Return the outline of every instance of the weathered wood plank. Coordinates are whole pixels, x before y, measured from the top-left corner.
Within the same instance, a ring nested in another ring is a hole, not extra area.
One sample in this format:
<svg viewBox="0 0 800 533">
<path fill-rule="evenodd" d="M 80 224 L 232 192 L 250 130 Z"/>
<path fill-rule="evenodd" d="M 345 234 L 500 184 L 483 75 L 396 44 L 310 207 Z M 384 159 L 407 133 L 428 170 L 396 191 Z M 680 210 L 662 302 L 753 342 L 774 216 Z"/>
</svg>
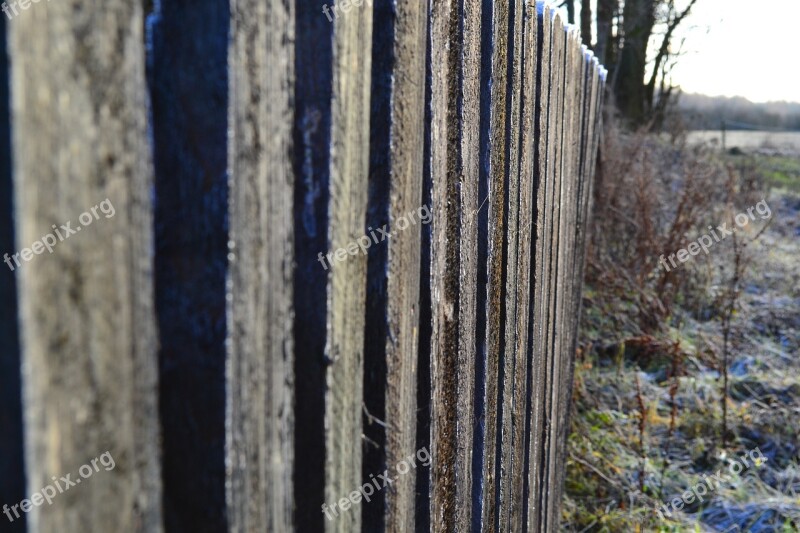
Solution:
<svg viewBox="0 0 800 533">
<path fill-rule="evenodd" d="M 433 218 L 430 249 L 431 303 L 432 330 L 430 355 L 431 389 L 431 451 L 434 462 L 431 468 L 430 531 L 451 531 L 455 521 L 456 503 L 457 417 L 458 374 L 459 244 L 457 179 L 457 157 L 451 153 L 451 147 L 458 145 L 457 108 L 460 40 L 458 35 L 459 5 L 458 0 L 432 0 L 430 10 L 430 54 L 431 90 L 430 155 L 431 207 Z"/>
<path fill-rule="evenodd" d="M 370 476 L 393 468 L 416 452 L 417 354 L 419 340 L 420 244 L 421 228 L 429 206 L 421 207 L 422 196 L 427 5 L 414 0 L 401 0 L 395 5 L 388 0 L 381 0 L 374 4 L 374 35 L 373 39 L 370 192 L 367 226 L 371 228 L 385 227 L 392 235 L 390 240 L 370 248 L 368 268 L 365 339 L 366 406 L 363 480 L 369 482 Z M 375 494 L 370 502 L 363 503 L 364 530 L 408 531 L 414 528 L 416 479 L 414 475 L 398 476 L 390 487 Z"/>
<path fill-rule="evenodd" d="M 556 342 L 557 326 L 556 299 L 558 286 L 559 246 L 559 224 L 561 209 L 561 193 L 564 170 L 563 136 L 564 132 L 564 101 L 566 85 L 566 34 L 561 17 L 553 11 L 552 37 L 553 47 L 551 53 L 554 69 L 552 84 L 555 106 L 550 116 L 553 153 L 553 165 L 552 184 L 546 204 L 548 222 L 546 227 L 545 236 L 549 260 L 544 276 L 545 334 L 545 387 L 544 450 L 545 454 L 542 475 L 541 497 L 542 501 L 541 507 L 542 517 L 539 527 L 547 531 L 553 528 L 552 521 L 552 501 L 555 494 L 554 489 L 558 479 L 558 473 L 554 471 L 556 453 L 556 426 L 559 414 L 557 404 L 559 376 L 559 362 Z"/>
<path fill-rule="evenodd" d="M 477 348 L 478 256 L 478 220 L 481 207 L 479 200 L 480 162 L 480 109 L 481 88 L 480 84 L 482 13 L 479 3 L 468 0 L 460 0 L 462 24 L 460 28 L 461 52 L 459 102 L 459 128 L 458 163 L 460 200 L 459 223 L 460 229 L 459 320 L 458 384 L 457 401 L 456 502 L 455 531 L 467 531 L 471 528 L 473 513 L 473 499 L 475 412 L 475 371 L 478 354 Z"/>
<path fill-rule="evenodd" d="M 565 386 L 570 356 L 568 352 L 571 345 L 568 332 L 573 324 L 566 319 L 571 289 L 570 268 L 573 241 L 575 181 L 576 175 L 576 150 L 579 140 L 576 133 L 577 115 L 581 105 L 575 100 L 579 94 L 580 78 L 577 69 L 576 53 L 579 49 L 579 37 L 574 27 L 566 27 L 564 117 L 562 149 L 563 153 L 563 173 L 561 182 L 560 209 L 558 224 L 558 245 L 557 281 L 554 347 L 553 356 L 555 361 L 553 406 L 556 414 L 552 427 L 554 448 L 550 465 L 552 481 L 549 487 L 549 497 L 548 522 L 551 528 L 555 528 L 560 521 L 560 498 L 563 475 L 561 468 L 562 451 L 565 440 L 565 419 L 566 407 Z M 566 387 L 571 392 L 571 385 Z"/>
<path fill-rule="evenodd" d="M 228 249 L 227 108 L 227 54 L 230 13 L 227 0 L 204 0 L 192 3 L 160 2 L 148 20 L 148 80 L 150 88 L 155 177 L 155 297 L 159 337 L 159 384 L 164 490 L 164 523 L 166 530 L 223 530 L 227 528 L 225 482 L 226 348 L 226 282 Z"/>
<path fill-rule="evenodd" d="M 517 281 L 518 290 L 514 371 L 514 398 L 512 406 L 513 423 L 511 488 L 510 493 L 510 531 L 523 531 L 525 527 L 525 483 L 527 472 L 527 421 L 530 408 L 528 400 L 530 394 L 529 375 L 530 326 L 532 303 L 534 225 L 535 221 L 535 192 L 537 177 L 535 142 L 537 142 L 536 117 L 538 104 L 537 99 L 537 72 L 540 65 L 538 35 L 538 17 L 535 5 L 526 3 L 524 10 L 523 71 L 521 112 L 522 110 L 519 172 L 520 196 L 518 229 L 519 255 Z"/>
<path fill-rule="evenodd" d="M 70 474 L 93 458 L 107 452 L 116 460 L 114 470 L 98 472 L 79 487 L 61 495 L 60 505 L 33 507 L 28 519 L 31 532 L 82 531 L 159 532 L 162 528 L 157 379 L 157 345 L 153 298 L 151 187 L 153 172 L 147 132 L 143 4 L 111 0 L 88 7 L 76 1 L 35 4 L 12 22 L 10 30 L 15 188 L 18 247 L 27 246 L 53 231 L 52 226 L 80 219 L 81 233 L 58 243 L 51 256 L 34 258 L 20 267 L 18 274 L 21 311 L 28 485 L 34 492 L 52 483 L 52 476 Z M 85 213 L 107 199 L 105 214 L 89 227 Z"/>
<path fill-rule="evenodd" d="M 538 56 L 541 62 L 537 67 L 537 93 L 535 161 L 536 181 L 535 237 L 533 256 L 533 284 L 531 292 L 531 337 L 529 355 L 529 382 L 527 432 L 529 442 L 527 446 L 528 475 L 525 494 L 527 498 L 526 513 L 526 524 L 529 531 L 538 531 L 541 517 L 542 460 L 545 440 L 543 425 L 545 416 L 546 356 L 546 276 L 549 263 L 549 210 L 552 184 L 554 148 L 551 127 L 556 106 L 553 85 L 555 78 L 555 65 L 552 59 L 553 41 L 553 19 L 549 5 L 537 1 Z"/>
<path fill-rule="evenodd" d="M 293 528 L 293 412 L 294 352 L 292 339 L 293 257 L 293 207 L 292 129 L 294 114 L 291 106 L 294 75 L 294 15 L 291 4 L 280 1 L 235 0 L 231 5 L 230 78 L 229 117 L 230 124 L 229 153 L 230 194 L 229 321 L 227 445 L 228 465 L 228 517 L 231 531 L 285 531 Z"/>
<path fill-rule="evenodd" d="M 480 347 L 482 383 L 478 383 L 478 396 L 481 401 L 479 423 L 483 431 L 478 433 L 476 443 L 481 453 L 481 481 L 478 487 L 481 503 L 480 514 L 474 514 L 473 524 L 479 524 L 483 531 L 496 531 L 498 524 L 499 473 L 498 427 L 500 366 L 503 359 L 505 300 L 504 296 L 505 278 L 503 247 L 505 239 L 504 224 L 505 219 L 507 159 L 507 135 L 508 55 L 510 0 L 483 3 L 483 32 L 484 50 L 482 54 L 482 113 L 481 160 L 482 202 L 486 201 L 486 217 L 479 217 L 479 237 L 483 251 L 480 261 L 481 268 L 485 268 L 485 300 L 478 302 L 479 323 L 485 323 L 484 346 Z"/>
<path fill-rule="evenodd" d="M 504 221 L 503 259 L 505 275 L 503 295 L 505 310 L 502 338 L 502 355 L 499 373 L 498 408 L 499 475 L 496 481 L 498 493 L 498 531 L 510 530 L 511 518 L 511 480 L 513 468 L 513 449 L 514 393 L 516 362 L 518 279 L 518 270 L 520 178 L 519 172 L 520 162 L 522 80 L 524 55 L 522 48 L 525 26 L 523 0 L 511 0 L 509 8 L 509 26 L 508 47 L 509 75 L 508 82 L 506 128 L 507 158 L 505 171 L 506 191 Z"/>
<path fill-rule="evenodd" d="M 372 24 L 373 14 L 371 4 L 365 4 L 334 20 L 332 60 L 333 64 L 331 106 L 330 190 L 328 235 L 331 250 L 343 249 L 363 235 L 366 212 L 369 159 L 369 136 Z M 330 361 L 326 372 L 325 433 L 325 502 L 335 502 L 348 495 L 361 485 L 362 456 L 359 444 L 362 434 L 363 390 L 363 349 L 366 272 L 366 257 L 358 255 L 332 266 L 329 276 L 326 358 Z M 325 522 L 326 531 L 346 532 L 361 529 L 360 508 L 348 512 L 344 511 L 334 520 Z"/>
</svg>

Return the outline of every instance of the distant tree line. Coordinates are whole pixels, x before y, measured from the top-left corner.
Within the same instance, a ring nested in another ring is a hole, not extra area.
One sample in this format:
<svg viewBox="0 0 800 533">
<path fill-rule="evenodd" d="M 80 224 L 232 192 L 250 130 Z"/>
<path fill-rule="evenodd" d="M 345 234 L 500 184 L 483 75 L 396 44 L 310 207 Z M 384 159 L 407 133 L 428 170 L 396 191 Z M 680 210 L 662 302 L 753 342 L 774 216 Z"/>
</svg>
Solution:
<svg viewBox="0 0 800 533">
<path fill-rule="evenodd" d="M 726 129 L 731 130 L 763 130 L 800 131 L 800 103 L 777 102 L 763 103 L 755 103 L 741 97 L 714 97 L 692 94 L 681 94 L 678 100 L 678 108 L 683 124 L 691 130 L 709 130 L 722 128 L 723 122 Z"/>
</svg>

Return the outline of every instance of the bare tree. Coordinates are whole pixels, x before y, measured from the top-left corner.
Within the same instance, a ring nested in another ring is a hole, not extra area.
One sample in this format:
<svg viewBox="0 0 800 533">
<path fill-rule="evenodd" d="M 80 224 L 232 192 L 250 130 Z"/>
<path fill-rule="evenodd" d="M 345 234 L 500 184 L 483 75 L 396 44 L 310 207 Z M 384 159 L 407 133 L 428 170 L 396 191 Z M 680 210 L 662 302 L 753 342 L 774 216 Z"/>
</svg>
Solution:
<svg viewBox="0 0 800 533">
<path fill-rule="evenodd" d="M 615 62 L 613 28 L 614 19 L 618 13 L 619 5 L 618 0 L 597 0 L 597 40 L 594 49 L 599 61 L 609 67 L 613 66 Z"/>
<path fill-rule="evenodd" d="M 647 47 L 656 22 L 656 10 L 658 6 L 658 0 L 626 0 L 623 9 L 623 31 L 624 39 L 615 73 L 615 91 L 617 99 L 617 105 L 622 112 L 632 123 L 637 124 L 644 122 L 646 107 L 646 95 L 644 89 L 644 81 L 647 64 Z"/>
<path fill-rule="evenodd" d="M 612 73 L 611 86 L 615 94 L 618 107 L 631 124 L 636 126 L 648 123 L 654 128 L 660 124 L 660 118 L 668 104 L 674 88 L 666 81 L 677 56 L 672 46 L 676 30 L 689 15 L 697 0 L 689 0 L 684 9 L 679 9 L 675 0 L 625 0 L 620 12 L 620 0 L 597 0 L 597 41 L 594 52 Z M 651 62 L 647 58 L 653 55 L 647 50 L 655 37 L 656 43 L 659 35 L 662 40 Z M 581 13 L 581 24 L 590 30 L 590 20 L 584 20 L 585 14 Z M 660 80 L 659 91 L 655 91 Z M 586 0 L 584 6 L 591 3 Z"/>
<path fill-rule="evenodd" d="M 568 15 L 568 24 L 575 24 L 575 4 L 574 0 L 564 0 L 560 7 L 566 6 Z"/>
<path fill-rule="evenodd" d="M 582 0 L 581 9 L 581 31 L 583 44 L 588 47 L 592 47 L 592 0 Z"/>
<path fill-rule="evenodd" d="M 669 63 L 670 57 L 675 55 L 671 49 L 671 45 L 675 30 L 690 13 L 697 0 L 691 0 L 685 9 L 681 11 L 677 10 L 674 0 L 669 0 L 663 5 L 666 9 L 665 21 L 666 29 L 660 47 L 654 60 L 651 76 L 645 88 L 646 103 L 651 114 L 658 116 L 666 107 L 672 92 L 672 87 L 666 85 L 666 77 L 670 69 L 666 68 Z M 659 75 L 661 79 L 661 89 L 658 102 L 654 104 L 655 88 Z"/>
</svg>

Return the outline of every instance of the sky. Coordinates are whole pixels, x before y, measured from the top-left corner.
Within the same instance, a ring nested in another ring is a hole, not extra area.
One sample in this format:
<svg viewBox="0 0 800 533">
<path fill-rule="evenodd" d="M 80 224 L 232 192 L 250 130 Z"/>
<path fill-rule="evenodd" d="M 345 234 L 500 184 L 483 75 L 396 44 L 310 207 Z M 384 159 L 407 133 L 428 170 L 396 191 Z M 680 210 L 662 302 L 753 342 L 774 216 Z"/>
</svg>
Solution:
<svg viewBox="0 0 800 533">
<path fill-rule="evenodd" d="M 690 15 L 685 21 L 676 44 L 683 38 L 685 55 L 680 58 L 673 72 L 673 83 L 681 86 L 684 91 L 717 96 L 742 96 L 755 102 L 776 101 L 800 101 L 800 61 L 798 57 L 798 38 L 800 34 L 800 0 L 698 0 Z"/>
<path fill-rule="evenodd" d="M 672 81 L 686 92 L 705 94 L 711 96 L 742 96 L 754 102 L 779 101 L 800 102 L 800 61 L 798 57 L 798 39 L 800 35 L 800 0 L 698 0 L 691 13 L 676 32 L 673 44 L 676 49 L 684 38 L 683 53 L 672 73 Z M 677 0 L 679 7 L 686 6 L 688 0 Z M 576 7 L 582 2 L 576 1 Z M 554 0 L 557 5 L 561 0 Z"/>
</svg>

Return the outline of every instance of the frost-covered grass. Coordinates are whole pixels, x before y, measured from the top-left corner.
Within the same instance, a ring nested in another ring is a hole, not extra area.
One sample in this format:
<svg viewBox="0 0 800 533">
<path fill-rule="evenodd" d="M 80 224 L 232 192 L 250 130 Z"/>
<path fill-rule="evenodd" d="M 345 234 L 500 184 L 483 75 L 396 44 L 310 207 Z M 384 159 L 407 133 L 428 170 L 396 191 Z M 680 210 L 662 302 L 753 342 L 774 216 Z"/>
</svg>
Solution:
<svg viewBox="0 0 800 533">
<path fill-rule="evenodd" d="M 754 162 L 758 168 L 765 176 L 767 183 L 770 187 L 787 189 L 788 191 L 800 192 L 800 158 L 780 156 L 757 155 L 753 157 Z"/>
<path fill-rule="evenodd" d="M 768 229 L 745 249 L 750 262 L 739 287 L 741 294 L 731 323 L 729 359 L 728 427 L 731 434 L 727 442 L 722 439 L 722 372 L 724 291 L 731 277 L 732 248 L 723 249 L 688 269 L 658 326 L 646 319 L 655 296 L 656 278 L 641 278 L 630 272 L 610 275 L 606 264 L 589 266 L 589 284 L 584 292 L 580 350 L 576 364 L 574 397 L 567 457 L 567 471 L 562 530 L 574 532 L 800 531 L 800 159 L 759 156 L 719 157 L 719 164 L 733 169 L 761 186 L 775 215 Z M 739 456 L 758 447 L 768 462 L 717 488 L 704 502 L 695 502 L 663 519 L 654 510 Z"/>
</svg>

